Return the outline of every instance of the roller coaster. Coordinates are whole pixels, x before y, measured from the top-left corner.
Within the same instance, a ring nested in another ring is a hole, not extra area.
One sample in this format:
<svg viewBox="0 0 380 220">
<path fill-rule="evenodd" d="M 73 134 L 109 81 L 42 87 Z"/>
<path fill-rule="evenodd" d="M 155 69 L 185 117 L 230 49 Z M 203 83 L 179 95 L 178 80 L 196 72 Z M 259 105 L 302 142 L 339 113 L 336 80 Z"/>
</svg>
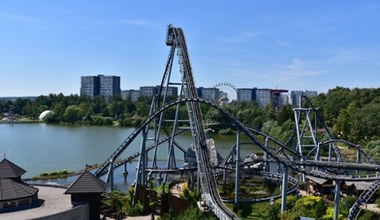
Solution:
<svg viewBox="0 0 380 220">
<path fill-rule="evenodd" d="M 287 194 L 298 192 L 298 178 L 302 180 L 306 176 L 310 176 L 335 181 L 335 206 L 334 219 L 338 219 L 338 212 L 340 196 L 340 186 L 342 181 L 372 181 L 371 185 L 360 195 L 350 211 L 348 218 L 353 220 L 358 216 L 362 204 L 367 202 L 375 191 L 380 187 L 380 167 L 357 145 L 344 140 L 335 139 L 324 123 L 322 118 L 318 111 L 307 97 L 304 97 L 310 108 L 294 108 L 296 126 L 294 135 L 288 140 L 294 140 L 283 143 L 257 129 L 244 125 L 231 114 L 220 106 L 198 97 L 183 29 L 169 25 L 167 32 L 166 45 L 170 47 L 168 59 L 158 93 L 152 100 L 148 118 L 132 132 L 129 136 L 99 167 L 95 172 L 97 177 L 105 176 L 112 189 L 114 169 L 138 158 L 136 177 L 134 184 L 136 195 L 138 191 L 138 185 L 147 186 L 149 182 L 155 181 L 159 184 L 164 184 L 168 182 L 171 174 L 186 173 L 193 179 L 196 175 L 198 191 L 202 192 L 205 205 L 220 219 L 239 219 L 224 203 L 230 203 L 234 204 L 260 202 L 281 198 L 281 211 L 285 211 Z M 206 106 L 217 110 L 226 120 L 222 123 L 212 123 L 212 126 L 220 125 L 234 129 L 236 136 L 236 143 L 226 157 L 221 159 L 216 150 L 214 142 L 208 133 L 212 127 L 203 120 L 202 111 L 202 106 Z M 272 195 L 268 197 L 256 198 L 240 198 L 240 177 L 242 173 L 251 177 L 269 179 L 281 182 L 282 195 Z M 222 198 L 219 193 L 217 180 L 221 175 L 224 180 L 228 173 L 233 173 L 235 177 L 235 193 L 234 198 Z M 243 144 L 260 149 L 263 153 L 263 157 L 248 161 L 242 161 L 240 151 Z M 342 144 L 356 150 L 356 158 L 354 162 L 343 157 L 339 148 Z M 122 158 L 124 154 L 133 141 L 140 141 L 140 150 L 126 158 Z M 181 75 L 179 82 L 173 82 L 172 71 L 176 53 Z M 171 86 L 176 86 L 180 88 L 180 93 L 177 99 L 170 99 L 166 90 Z M 179 136 L 191 134 L 192 142 L 190 146 L 184 146 L 177 140 Z M 317 133 L 317 120 L 327 134 L 327 139 L 318 140 Z M 258 172 L 251 174 L 253 163 L 264 163 L 264 168 Z M 165 165 L 158 163 L 158 155 L 161 151 L 166 153 Z M 195 161 L 187 161 L 181 163 L 180 156 L 187 158 L 191 154 L 195 154 Z M 270 164 L 277 164 L 278 172 L 273 173 L 270 169 Z M 328 156 L 322 157 L 322 152 L 328 152 Z M 248 141 L 241 141 L 242 136 Z M 289 169 L 294 175 L 289 176 Z"/>
</svg>

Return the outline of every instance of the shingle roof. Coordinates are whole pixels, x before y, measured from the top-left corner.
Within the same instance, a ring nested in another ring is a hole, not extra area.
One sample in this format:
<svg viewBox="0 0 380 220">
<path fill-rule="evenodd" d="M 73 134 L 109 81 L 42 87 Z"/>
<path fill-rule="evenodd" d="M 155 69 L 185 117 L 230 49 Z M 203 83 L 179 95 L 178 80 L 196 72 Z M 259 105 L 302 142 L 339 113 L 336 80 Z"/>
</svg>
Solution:
<svg viewBox="0 0 380 220">
<path fill-rule="evenodd" d="M 328 182 L 329 181 L 328 179 L 324 179 L 312 176 L 307 175 L 306 178 L 314 182 L 320 184 L 318 185 L 322 185 Z"/>
<path fill-rule="evenodd" d="M 5 158 L 0 162 L 0 178 L 17 178 L 19 177 L 26 172 L 25 170 L 13 163 Z"/>
<path fill-rule="evenodd" d="M 0 179 L 0 201 L 16 199 L 18 199 L 32 196 L 33 195 L 38 192 L 38 189 L 25 183 L 13 180 L 14 179 Z"/>
<path fill-rule="evenodd" d="M 356 189 L 362 191 L 367 189 L 371 184 L 371 182 L 359 182 L 347 181 L 345 182 L 347 186 L 353 186 L 351 185 L 355 186 Z"/>
<path fill-rule="evenodd" d="M 106 183 L 104 182 L 100 179 L 96 177 L 90 172 L 88 171 L 84 171 L 78 178 L 77 180 L 70 185 L 65 193 L 66 194 L 87 193 L 103 193 L 105 190 Z"/>
</svg>

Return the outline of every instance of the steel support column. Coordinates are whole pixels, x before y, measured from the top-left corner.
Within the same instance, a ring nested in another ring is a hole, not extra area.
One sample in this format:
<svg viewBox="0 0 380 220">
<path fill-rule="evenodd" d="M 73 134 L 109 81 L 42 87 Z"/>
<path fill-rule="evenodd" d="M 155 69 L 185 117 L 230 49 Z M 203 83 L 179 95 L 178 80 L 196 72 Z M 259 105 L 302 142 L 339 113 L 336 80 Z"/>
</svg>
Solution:
<svg viewBox="0 0 380 220">
<path fill-rule="evenodd" d="M 340 186 L 341 182 L 342 181 L 338 180 L 334 183 L 336 184 L 335 186 L 335 190 L 334 207 L 334 220 L 338 220 L 339 214 L 339 210 L 340 194 Z"/>
<path fill-rule="evenodd" d="M 265 170 L 266 172 L 270 172 L 270 169 L 269 156 L 267 152 L 269 151 L 268 146 L 269 148 L 268 144 L 269 138 L 268 136 L 265 140 L 265 147 L 266 151 L 264 151 L 265 166 Z"/>
<path fill-rule="evenodd" d="M 240 184 L 240 132 L 241 131 L 237 130 L 236 143 L 236 165 L 235 182 L 235 197 L 234 204 L 237 205 L 239 204 Z"/>
<path fill-rule="evenodd" d="M 281 197 L 282 198 L 281 205 L 281 213 L 285 213 L 284 212 L 286 209 L 286 199 L 287 195 L 288 181 L 288 168 L 284 166 L 283 171 L 282 181 L 282 185 L 281 192 L 282 190 Z"/>
</svg>

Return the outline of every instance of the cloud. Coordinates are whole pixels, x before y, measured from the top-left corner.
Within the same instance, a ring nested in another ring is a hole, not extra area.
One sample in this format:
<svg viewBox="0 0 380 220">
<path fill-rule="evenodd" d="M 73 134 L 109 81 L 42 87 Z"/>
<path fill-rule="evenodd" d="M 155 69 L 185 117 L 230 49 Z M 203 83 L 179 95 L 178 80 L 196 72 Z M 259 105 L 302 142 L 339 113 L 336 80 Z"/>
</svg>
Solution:
<svg viewBox="0 0 380 220">
<path fill-rule="evenodd" d="M 291 44 L 287 42 L 279 41 L 277 41 L 276 44 L 277 46 L 285 48 L 290 47 L 291 47 Z"/>
<path fill-rule="evenodd" d="M 373 64 L 375 65 L 379 62 L 380 58 L 380 56 L 377 52 L 378 48 L 374 47 L 369 49 L 363 48 L 358 48 L 332 49 L 328 49 L 327 51 L 330 55 L 330 57 L 326 59 L 327 60 L 320 62 L 325 65 L 329 65 L 337 67 L 340 66 L 346 66 L 351 64 L 360 63 L 369 65 Z"/>
<path fill-rule="evenodd" d="M 297 58 L 295 58 L 291 60 L 289 64 L 273 64 L 273 70 L 272 70 L 265 76 L 268 78 L 276 79 L 280 81 L 285 81 L 298 80 L 304 77 L 312 77 L 320 75 L 325 73 L 329 71 L 327 70 L 321 69 L 314 67 L 313 63 L 303 61 Z"/>
<path fill-rule="evenodd" d="M 220 37 L 219 40 L 220 41 L 224 43 L 243 43 L 248 41 L 256 37 L 261 36 L 267 33 L 267 31 L 249 31 L 247 32 L 243 32 L 239 34 L 233 36 L 225 37 Z"/>
<path fill-rule="evenodd" d="M 125 24 L 135 26 L 149 27 L 153 27 L 156 25 L 152 22 L 147 20 L 137 19 L 124 19 L 120 22 L 123 24 Z"/>
<path fill-rule="evenodd" d="M 33 20 L 35 19 L 33 19 L 28 17 L 22 16 L 15 14 L 9 13 L 2 11 L 0 11 L 0 18 L 3 20 L 5 20 L 19 22 L 29 22 Z"/>
</svg>

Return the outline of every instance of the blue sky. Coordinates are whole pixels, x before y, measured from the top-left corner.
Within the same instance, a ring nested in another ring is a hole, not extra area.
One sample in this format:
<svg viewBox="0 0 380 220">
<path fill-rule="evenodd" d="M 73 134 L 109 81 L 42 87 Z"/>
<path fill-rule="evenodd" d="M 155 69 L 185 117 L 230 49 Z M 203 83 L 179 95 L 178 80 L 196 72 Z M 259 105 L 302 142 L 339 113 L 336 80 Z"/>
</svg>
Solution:
<svg viewBox="0 0 380 220">
<path fill-rule="evenodd" d="M 73 0 L 61 1 L 39 0 L 0 0 L 0 96 L 32 96 L 62 93 L 66 95 L 79 93 L 80 83 L 80 76 L 101 74 L 121 76 L 121 89 L 137 89 L 141 86 L 156 85 L 160 83 L 168 57 L 169 48 L 165 45 L 166 29 L 170 23 L 184 30 L 190 55 L 196 86 L 212 87 L 220 82 L 228 82 L 239 88 L 281 88 L 291 90 L 315 90 L 319 92 L 325 92 L 337 86 L 350 87 L 380 87 L 380 1 L 343 1 L 319 0 L 257 1 L 253 0 L 231 1 L 224 0 L 160 1 L 120 1 Z"/>
</svg>

